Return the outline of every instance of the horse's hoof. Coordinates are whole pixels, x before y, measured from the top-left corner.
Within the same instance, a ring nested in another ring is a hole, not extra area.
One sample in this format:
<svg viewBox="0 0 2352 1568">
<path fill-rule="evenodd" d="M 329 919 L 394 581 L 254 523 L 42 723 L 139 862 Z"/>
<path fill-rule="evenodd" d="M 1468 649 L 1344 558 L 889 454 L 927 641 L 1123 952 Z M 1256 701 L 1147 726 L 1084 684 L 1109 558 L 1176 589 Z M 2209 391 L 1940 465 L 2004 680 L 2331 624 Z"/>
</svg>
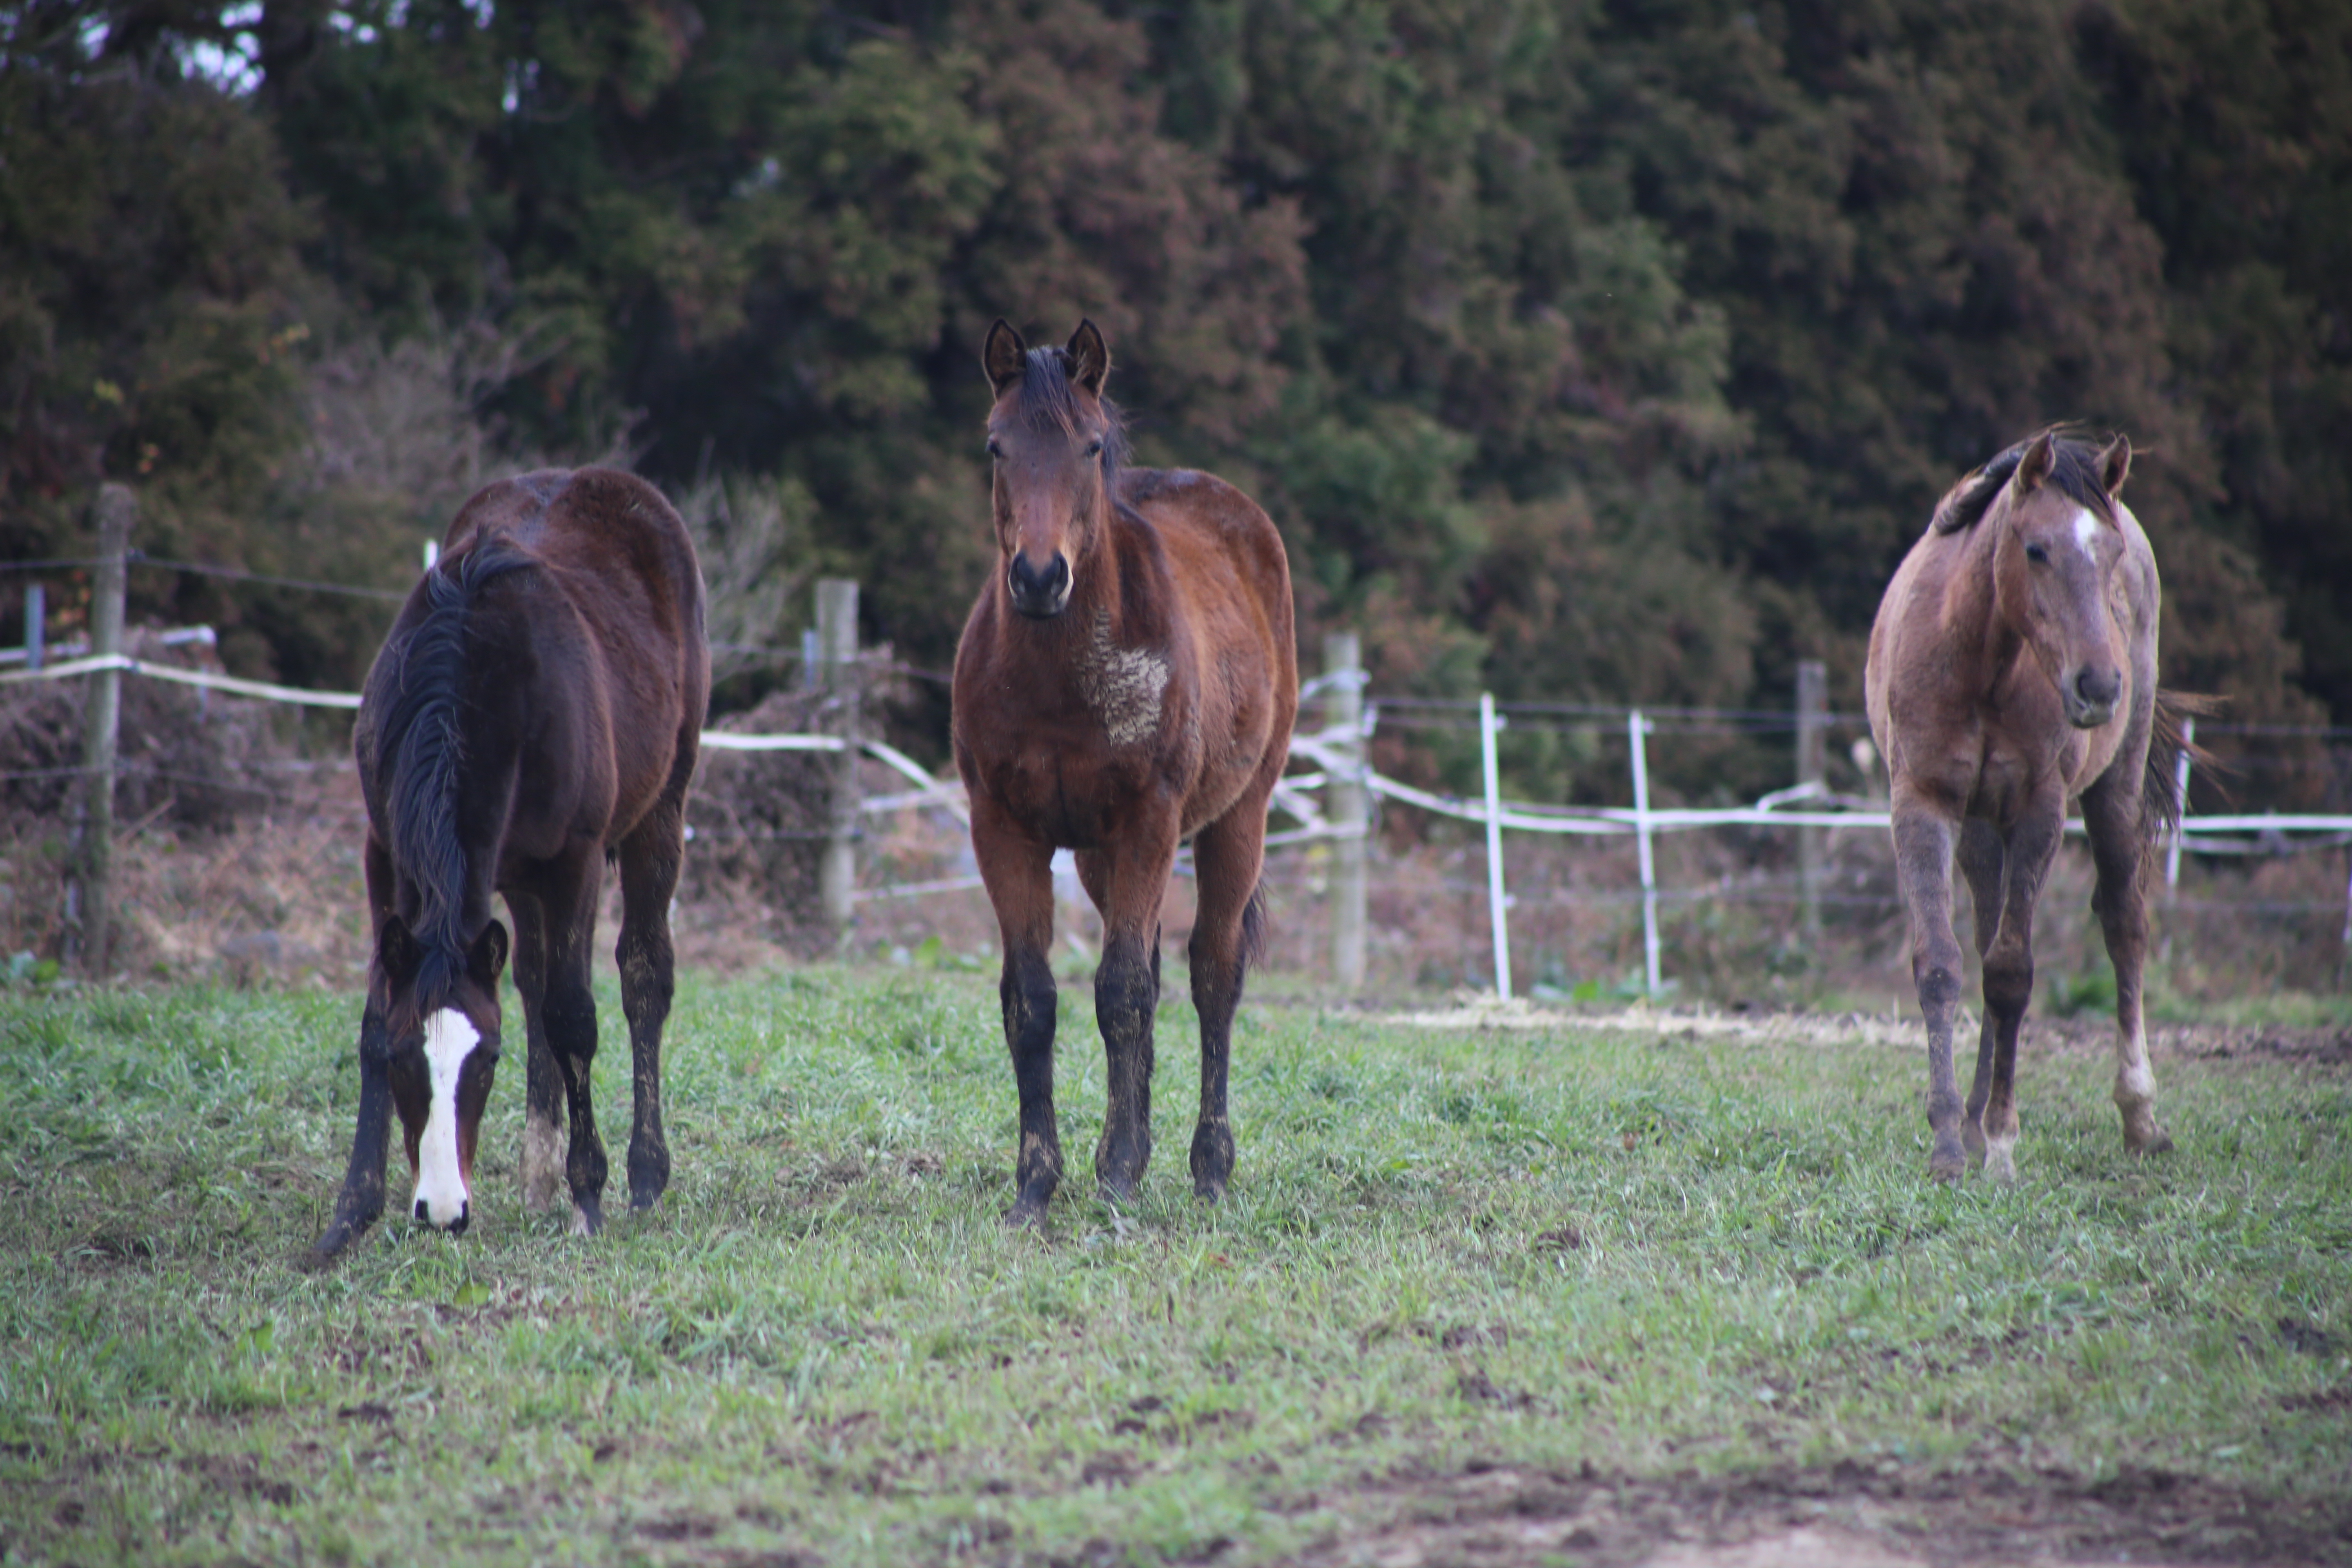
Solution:
<svg viewBox="0 0 2352 1568">
<path fill-rule="evenodd" d="M 1003 1216 L 1003 1224 L 1009 1230 L 1031 1230 L 1042 1232 L 1045 1225 L 1046 1204 L 1045 1199 L 1024 1197 L 1007 1209 Z"/>
<path fill-rule="evenodd" d="M 633 1189 L 629 1206 L 634 1214 L 642 1214 L 654 1210 L 658 1205 L 667 1188 L 657 1188 L 650 1192 L 640 1194 Z"/>
<path fill-rule="evenodd" d="M 2126 1137 L 2126 1146 L 2129 1152 L 2141 1157 L 2171 1152 L 2175 1144 L 2168 1132 L 2158 1127 L 2145 1140 L 2136 1142 Z"/>
<path fill-rule="evenodd" d="M 1223 1180 L 1195 1180 L 1194 1192 L 1196 1198 L 1210 1204 L 1221 1203 L 1225 1194 L 1226 1184 Z"/>
<path fill-rule="evenodd" d="M 1965 1154 L 1957 1144 L 1950 1148 L 1937 1147 L 1930 1157 L 1929 1173 L 1931 1180 L 1958 1186 L 1964 1179 L 1967 1164 Z"/>
<path fill-rule="evenodd" d="M 1104 1177 L 1098 1179 L 1098 1194 L 1102 1202 L 1117 1208 L 1133 1207 L 1139 1185 L 1135 1181 Z"/>
<path fill-rule="evenodd" d="M 600 1204 L 593 1199 L 583 1201 L 576 1199 L 573 1207 L 570 1232 L 576 1237 L 593 1237 L 601 1231 L 604 1223 Z"/>
<path fill-rule="evenodd" d="M 1982 1172 L 1983 1177 L 1989 1182 L 2002 1185 L 2013 1185 L 2018 1179 L 2012 1155 L 2006 1150 L 1990 1150 L 1985 1158 Z"/>
</svg>

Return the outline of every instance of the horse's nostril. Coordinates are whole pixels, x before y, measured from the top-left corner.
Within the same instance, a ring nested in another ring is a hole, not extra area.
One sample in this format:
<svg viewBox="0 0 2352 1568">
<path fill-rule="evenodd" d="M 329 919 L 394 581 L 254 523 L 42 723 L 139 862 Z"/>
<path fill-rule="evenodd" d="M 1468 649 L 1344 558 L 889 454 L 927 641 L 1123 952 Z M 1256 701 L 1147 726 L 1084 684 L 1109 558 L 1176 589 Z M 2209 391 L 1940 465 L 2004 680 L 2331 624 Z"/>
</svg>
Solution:
<svg viewBox="0 0 2352 1568">
<path fill-rule="evenodd" d="M 415 1201 L 414 1208 L 414 1216 L 416 1220 L 430 1224 L 429 1207 L 426 1202 L 421 1198 Z"/>
<path fill-rule="evenodd" d="M 470 1203 L 463 1203 L 457 1219 L 447 1228 L 448 1234 L 454 1237 L 464 1235 L 468 1224 L 470 1214 Z"/>
</svg>

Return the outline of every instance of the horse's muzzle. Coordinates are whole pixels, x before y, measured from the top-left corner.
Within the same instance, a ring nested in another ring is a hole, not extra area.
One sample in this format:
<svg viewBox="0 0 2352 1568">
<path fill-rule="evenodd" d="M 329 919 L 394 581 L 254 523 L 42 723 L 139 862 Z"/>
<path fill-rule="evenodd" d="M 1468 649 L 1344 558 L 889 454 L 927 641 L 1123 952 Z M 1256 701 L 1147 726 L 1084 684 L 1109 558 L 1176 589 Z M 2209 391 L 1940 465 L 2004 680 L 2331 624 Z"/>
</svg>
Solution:
<svg viewBox="0 0 2352 1568">
<path fill-rule="evenodd" d="M 1014 554 L 1007 570 L 1007 587 L 1015 611 L 1034 620 L 1056 616 L 1067 607 L 1074 578 L 1066 558 L 1057 552 L 1049 565 L 1041 572 L 1031 567 L 1024 555 Z"/>
<path fill-rule="evenodd" d="M 2077 670 L 2072 679 L 2062 685 L 2061 695 L 2068 722 L 2079 729 L 2095 729 L 2112 720 L 2122 694 L 2123 682 L 2120 670 L 2086 666 Z"/>
</svg>

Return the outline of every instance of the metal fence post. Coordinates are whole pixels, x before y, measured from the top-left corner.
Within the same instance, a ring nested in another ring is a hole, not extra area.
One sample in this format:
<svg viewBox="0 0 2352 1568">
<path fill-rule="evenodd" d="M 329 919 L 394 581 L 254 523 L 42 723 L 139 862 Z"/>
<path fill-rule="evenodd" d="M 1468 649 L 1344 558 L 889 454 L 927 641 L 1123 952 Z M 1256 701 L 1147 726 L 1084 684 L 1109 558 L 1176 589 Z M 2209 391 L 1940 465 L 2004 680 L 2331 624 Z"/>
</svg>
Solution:
<svg viewBox="0 0 2352 1568">
<path fill-rule="evenodd" d="M 1337 632 L 1327 635 L 1324 644 L 1324 671 L 1328 693 L 1326 730 L 1340 764 L 1330 769 L 1326 792 L 1328 818 L 1334 831 L 1331 900 L 1334 977 L 1340 990 L 1353 992 L 1363 986 L 1366 967 L 1368 814 L 1363 737 L 1361 731 L 1362 697 L 1360 643 L 1356 633 Z"/>
<path fill-rule="evenodd" d="M 1648 997 L 1654 1001 L 1661 992 L 1660 946 L 1644 737 L 1650 727 L 1640 710 L 1629 713 L 1628 725 L 1635 796 L 1634 810 L 1643 908 L 1645 969 Z"/>
<path fill-rule="evenodd" d="M 1797 784 L 1819 794 L 1825 778 L 1825 749 L 1827 717 L 1826 670 L 1823 660 L 1800 660 L 1797 669 Z M 1809 948 L 1817 949 L 1822 938 L 1821 886 L 1825 861 L 1826 829 L 1814 825 L 1799 828 L 1799 873 L 1801 934 Z"/>
<path fill-rule="evenodd" d="M 1488 888 L 1496 985 L 1498 998 L 1507 1002 L 1512 999 L 1505 880 L 1502 849 L 1496 733 L 1505 722 L 1496 715 L 1491 693 L 1482 692 L 1480 699 L 1480 721 L 1485 787 Z"/>
<path fill-rule="evenodd" d="M 824 578 L 815 584 L 818 654 L 833 720 L 828 728 L 845 742 L 837 756 L 819 880 L 823 918 L 835 933 L 836 947 L 847 941 L 855 886 L 855 842 L 860 819 L 857 774 L 861 687 L 857 646 L 858 584 L 853 580 Z"/>
<path fill-rule="evenodd" d="M 70 850 L 64 943 L 67 963 L 90 978 L 104 978 L 110 958 L 111 916 L 109 887 L 113 822 L 113 791 L 120 712 L 121 671 L 103 668 L 90 675 L 86 688 L 80 799 L 76 832 Z M 100 487 L 96 504 L 99 548 L 91 611 L 91 654 L 102 658 L 121 653 L 128 542 L 136 513 L 136 498 L 130 487 L 110 482 Z"/>
<path fill-rule="evenodd" d="M 37 672 L 44 667 L 46 653 L 46 593 L 44 584 L 36 583 L 27 585 L 25 592 L 25 644 L 26 668 Z"/>
</svg>

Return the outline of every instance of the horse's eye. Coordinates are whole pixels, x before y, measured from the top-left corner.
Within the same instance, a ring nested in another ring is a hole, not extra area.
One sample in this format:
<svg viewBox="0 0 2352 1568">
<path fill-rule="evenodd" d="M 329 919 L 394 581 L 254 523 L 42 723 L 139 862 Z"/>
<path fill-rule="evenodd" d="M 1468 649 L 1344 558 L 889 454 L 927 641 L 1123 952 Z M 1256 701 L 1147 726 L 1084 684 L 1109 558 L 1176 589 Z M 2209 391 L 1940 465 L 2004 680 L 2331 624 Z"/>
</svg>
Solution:
<svg viewBox="0 0 2352 1568">
<path fill-rule="evenodd" d="M 986 444 L 986 454 L 992 459 L 1001 460 L 1004 455 L 1000 443 L 992 437 Z"/>
<path fill-rule="evenodd" d="M 1098 439 L 1089 442 L 1085 450 L 1085 456 L 1090 458 L 1099 456 L 1103 449 L 1103 443 Z"/>
<path fill-rule="evenodd" d="M 2047 548 L 2041 543 L 2029 543 L 2026 547 L 2026 554 L 2029 561 L 2039 563 L 2046 563 L 2049 558 Z"/>
</svg>

